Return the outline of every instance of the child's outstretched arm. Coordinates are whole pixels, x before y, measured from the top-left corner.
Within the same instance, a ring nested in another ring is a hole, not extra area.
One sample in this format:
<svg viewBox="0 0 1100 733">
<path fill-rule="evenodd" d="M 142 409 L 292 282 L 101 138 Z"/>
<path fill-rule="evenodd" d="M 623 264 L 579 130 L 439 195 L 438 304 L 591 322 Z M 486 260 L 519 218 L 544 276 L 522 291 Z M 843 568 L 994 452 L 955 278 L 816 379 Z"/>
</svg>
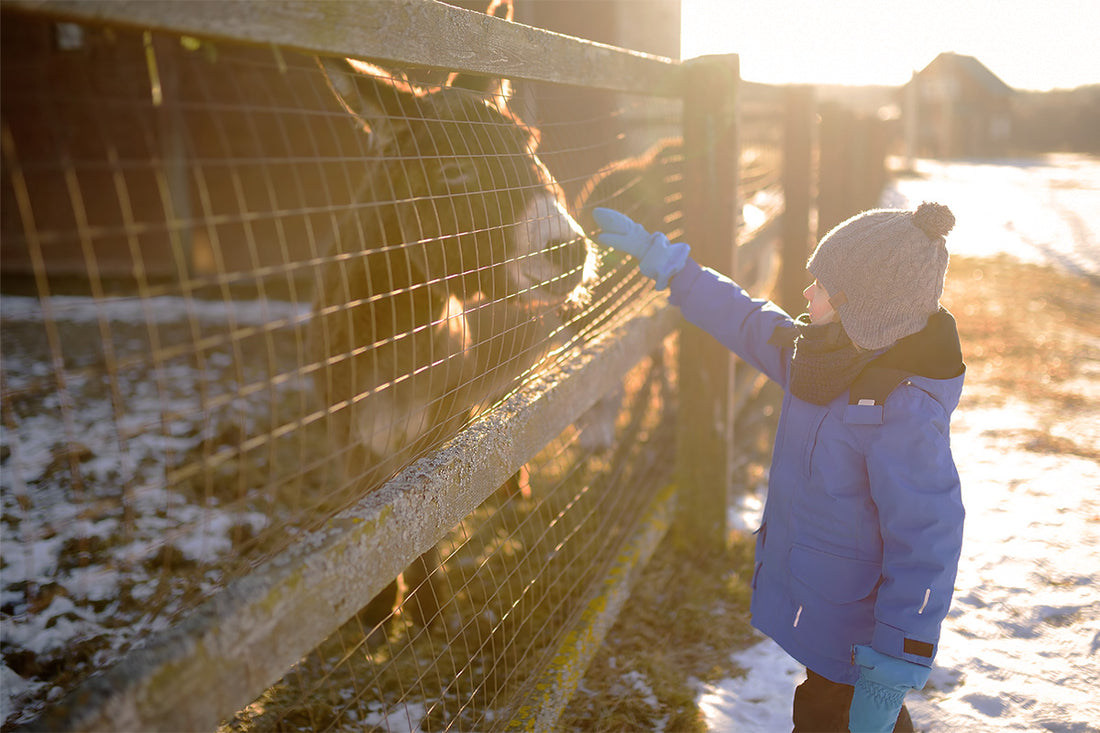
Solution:
<svg viewBox="0 0 1100 733">
<path fill-rule="evenodd" d="M 793 327 L 792 318 L 771 302 L 752 298 L 733 280 L 697 264 L 690 256 L 690 246 L 684 243 L 671 244 L 662 232 L 651 233 L 625 215 L 611 209 L 597 208 L 592 213 L 601 230 L 594 237 L 599 243 L 635 257 L 643 274 L 655 280 L 658 290 L 670 287 L 670 302 L 680 308 L 687 320 L 705 330 L 730 350 L 786 388 L 789 368 L 791 339 L 785 339 L 785 346 L 769 343 L 777 328 Z"/>
</svg>

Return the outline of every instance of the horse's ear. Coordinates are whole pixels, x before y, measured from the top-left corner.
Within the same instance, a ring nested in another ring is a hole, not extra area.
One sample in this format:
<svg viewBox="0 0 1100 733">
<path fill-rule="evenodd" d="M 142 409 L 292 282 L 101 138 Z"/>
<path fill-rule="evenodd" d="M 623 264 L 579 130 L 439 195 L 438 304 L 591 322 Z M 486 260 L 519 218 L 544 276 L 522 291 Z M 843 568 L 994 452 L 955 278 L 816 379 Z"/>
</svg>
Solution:
<svg viewBox="0 0 1100 733">
<path fill-rule="evenodd" d="M 417 97 L 422 96 L 422 92 L 402 77 L 370 64 L 352 59 L 319 58 L 318 60 L 330 88 L 345 109 L 362 123 L 365 128 L 370 131 L 374 145 L 383 146 L 393 138 L 392 120 L 408 118 Z"/>
<path fill-rule="evenodd" d="M 447 86 L 468 89 L 490 97 L 495 105 L 502 110 L 506 108 L 512 93 L 511 83 L 506 79 L 455 72 L 450 75 L 447 82 Z"/>
<path fill-rule="evenodd" d="M 495 17 L 502 17 L 506 20 L 511 21 L 514 19 L 514 7 L 513 0 L 491 0 L 485 14 Z"/>
<path fill-rule="evenodd" d="M 455 72 L 448 76 L 447 85 L 453 87 L 469 89 L 492 97 L 498 107 L 502 109 L 506 108 L 508 99 L 510 99 L 512 91 L 510 82 L 506 79 Z M 503 18 L 508 21 L 512 21 L 514 17 L 514 11 L 513 0 L 491 0 L 485 14 L 490 16 Z"/>
</svg>

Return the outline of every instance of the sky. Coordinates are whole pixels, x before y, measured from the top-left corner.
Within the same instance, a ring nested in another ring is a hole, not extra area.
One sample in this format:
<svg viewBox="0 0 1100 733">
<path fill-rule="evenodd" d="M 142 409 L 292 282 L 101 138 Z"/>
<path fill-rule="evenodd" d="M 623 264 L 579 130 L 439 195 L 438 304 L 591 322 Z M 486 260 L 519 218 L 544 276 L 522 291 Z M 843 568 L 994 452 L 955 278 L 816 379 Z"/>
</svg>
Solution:
<svg viewBox="0 0 1100 733">
<path fill-rule="evenodd" d="M 739 53 L 742 79 L 767 83 L 870 84 L 901 85 L 945 50 L 975 57 L 1012 87 L 1029 90 L 1046 90 L 1100 83 L 1100 45 L 1096 31 L 1100 26 L 1100 0 L 908 0 L 682 0 L 682 59 L 708 54 Z"/>
</svg>

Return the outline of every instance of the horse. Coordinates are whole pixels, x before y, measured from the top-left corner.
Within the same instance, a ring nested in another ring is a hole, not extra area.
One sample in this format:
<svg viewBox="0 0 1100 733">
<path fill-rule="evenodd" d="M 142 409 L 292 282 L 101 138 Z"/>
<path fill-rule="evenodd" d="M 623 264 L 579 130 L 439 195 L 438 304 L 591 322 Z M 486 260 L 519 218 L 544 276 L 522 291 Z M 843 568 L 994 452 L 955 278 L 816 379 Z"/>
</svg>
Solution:
<svg viewBox="0 0 1100 733">
<path fill-rule="evenodd" d="M 440 88 L 424 89 L 375 66 L 352 60 L 322 59 L 321 64 L 331 90 L 366 137 L 367 154 L 352 174 L 357 204 L 320 267 L 314 304 L 313 353 L 320 366 L 313 381 L 326 409 L 335 450 L 342 455 L 344 483 L 364 492 L 379 485 L 411 460 L 457 433 L 474 414 L 514 387 L 519 377 L 538 365 L 565 336 L 569 318 L 583 306 L 596 266 L 595 247 L 568 212 L 563 191 L 536 153 L 539 134 L 509 109 L 510 87 L 505 81 L 453 75 Z M 407 610 L 426 622 L 439 610 L 434 590 Z M 435 557 L 427 554 L 404 574 L 409 588 L 429 574 Z M 396 601 L 396 584 L 372 602 L 373 617 Z"/>
</svg>

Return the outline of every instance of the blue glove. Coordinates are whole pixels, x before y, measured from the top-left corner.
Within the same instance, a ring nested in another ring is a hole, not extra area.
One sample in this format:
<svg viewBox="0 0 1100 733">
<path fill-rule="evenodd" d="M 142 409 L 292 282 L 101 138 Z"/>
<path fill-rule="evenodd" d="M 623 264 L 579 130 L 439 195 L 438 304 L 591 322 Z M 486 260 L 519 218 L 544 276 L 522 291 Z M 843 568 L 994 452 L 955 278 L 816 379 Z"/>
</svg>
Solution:
<svg viewBox="0 0 1100 733">
<path fill-rule="evenodd" d="M 854 733 L 879 732 L 889 733 L 893 731 L 906 694 L 911 689 L 919 689 L 925 685 L 931 668 L 879 653 L 869 646 L 856 645 L 854 660 L 861 670 L 849 711 L 849 730 Z"/>
<path fill-rule="evenodd" d="M 592 215 L 602 231 L 595 237 L 599 243 L 630 255 L 639 260 L 639 270 L 646 276 L 655 280 L 657 290 L 665 290 L 668 286 L 669 280 L 685 266 L 691 247 L 685 243 L 670 244 L 666 235 L 660 232 L 650 233 L 642 226 L 623 214 L 611 209 L 595 208 Z"/>
</svg>

